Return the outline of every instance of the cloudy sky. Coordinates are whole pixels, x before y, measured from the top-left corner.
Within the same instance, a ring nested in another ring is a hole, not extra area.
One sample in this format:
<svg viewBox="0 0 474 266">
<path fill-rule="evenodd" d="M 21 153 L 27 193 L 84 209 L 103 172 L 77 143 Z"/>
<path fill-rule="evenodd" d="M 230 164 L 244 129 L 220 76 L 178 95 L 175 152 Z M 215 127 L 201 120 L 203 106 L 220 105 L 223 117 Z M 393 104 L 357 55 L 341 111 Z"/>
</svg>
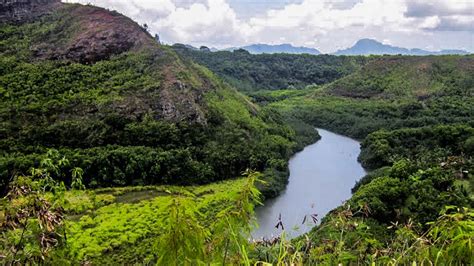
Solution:
<svg viewBox="0 0 474 266">
<path fill-rule="evenodd" d="M 95 5 L 118 11 L 132 18 L 142 24 L 147 23 L 152 33 L 158 33 L 164 43 L 184 43 L 196 46 L 205 45 L 211 47 L 222 48 L 257 43 L 266 43 L 271 44 L 290 43 L 294 45 L 312 47 L 328 53 L 353 45 L 360 38 L 373 38 L 385 43 L 410 48 L 419 48 L 432 50 L 447 49 L 463 49 L 474 52 L 474 0 L 194 0 L 66 0 L 70 2 L 91 3 Z"/>
</svg>

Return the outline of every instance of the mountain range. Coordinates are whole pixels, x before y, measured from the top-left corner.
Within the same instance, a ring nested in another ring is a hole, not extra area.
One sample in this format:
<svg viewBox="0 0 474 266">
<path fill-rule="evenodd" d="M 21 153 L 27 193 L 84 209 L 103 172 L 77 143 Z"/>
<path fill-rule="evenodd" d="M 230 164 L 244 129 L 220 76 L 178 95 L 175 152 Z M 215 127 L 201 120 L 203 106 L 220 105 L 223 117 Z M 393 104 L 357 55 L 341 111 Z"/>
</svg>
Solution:
<svg viewBox="0 0 474 266">
<path fill-rule="evenodd" d="M 420 56 L 427 55 L 436 55 L 459 54 L 463 55 L 470 53 L 464 50 L 455 50 L 453 49 L 437 51 L 431 51 L 415 48 L 411 49 L 384 44 L 376 40 L 367 38 L 358 40 L 353 46 L 345 49 L 339 50 L 331 54 L 338 55 L 382 55 L 387 54 L 392 55 L 396 54 L 409 55 L 416 55 Z M 226 48 L 225 51 L 233 51 L 238 49 L 242 49 L 246 50 L 252 54 L 264 54 L 262 53 L 271 54 L 277 53 L 298 54 L 310 54 L 317 55 L 322 53 L 315 48 L 303 47 L 296 47 L 290 44 L 280 44 L 276 45 L 262 44 L 253 44 L 247 46 Z"/>
<path fill-rule="evenodd" d="M 262 53 L 271 54 L 277 53 L 298 54 L 310 54 L 317 55 L 322 53 L 315 48 L 303 47 L 296 47 L 289 44 L 280 44 L 276 45 L 262 44 L 253 44 L 248 46 L 238 47 L 233 47 L 224 50 L 233 51 L 238 49 L 242 49 L 246 50 L 252 54 L 264 54 Z"/>
<path fill-rule="evenodd" d="M 418 55 L 435 55 L 458 54 L 469 54 L 469 52 L 462 50 L 448 50 L 434 51 L 430 51 L 414 48 L 415 49 L 410 49 L 388 45 L 377 41 L 372 39 L 361 39 L 355 43 L 352 47 L 345 49 L 339 50 L 333 54 L 338 55 L 380 55 L 387 54 Z"/>
</svg>

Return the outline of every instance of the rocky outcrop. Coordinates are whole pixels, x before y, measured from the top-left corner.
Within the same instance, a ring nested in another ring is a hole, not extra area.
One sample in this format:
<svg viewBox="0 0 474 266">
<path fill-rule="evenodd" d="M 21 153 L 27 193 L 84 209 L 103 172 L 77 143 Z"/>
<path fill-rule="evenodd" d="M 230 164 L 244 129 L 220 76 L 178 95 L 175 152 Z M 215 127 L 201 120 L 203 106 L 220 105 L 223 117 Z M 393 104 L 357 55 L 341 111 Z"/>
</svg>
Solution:
<svg viewBox="0 0 474 266">
<path fill-rule="evenodd" d="M 33 47 L 34 54 L 38 57 L 48 59 L 68 59 L 83 63 L 92 63 L 100 60 L 107 59 L 112 55 L 122 53 L 134 49 L 138 49 L 146 45 L 155 44 L 152 37 L 142 28 L 136 23 L 130 19 L 118 13 L 104 9 L 90 6 L 81 6 L 77 5 L 72 8 L 65 7 L 62 11 L 64 20 L 69 22 L 68 29 L 77 29 L 62 31 L 63 32 L 73 31 L 73 34 L 60 36 L 62 40 L 60 46 L 49 41 Z"/>
<path fill-rule="evenodd" d="M 193 90 L 190 88 L 184 88 L 188 86 L 178 80 L 171 88 L 162 88 L 159 95 L 158 101 L 158 108 L 154 108 L 157 110 L 158 117 L 170 121 L 177 122 L 185 120 L 189 122 L 195 122 L 201 124 L 206 124 L 206 112 L 203 107 L 205 104 L 202 97 L 201 91 L 197 90 Z"/>
<path fill-rule="evenodd" d="M 157 44 L 145 29 L 132 20 L 116 12 L 88 5 L 70 4 L 63 3 L 59 0 L 0 0 L 0 23 L 13 23 L 17 24 L 28 23 L 36 20 L 41 16 L 45 16 L 44 23 L 51 23 L 52 27 L 32 39 L 30 47 L 33 57 L 41 59 L 67 59 L 82 63 L 92 63 L 106 59 L 113 55 L 141 48 L 145 46 Z M 54 18 L 46 16 L 48 14 L 55 14 Z M 58 24 L 53 24 L 52 21 L 63 21 Z"/>
<path fill-rule="evenodd" d="M 61 5 L 60 0 L 0 0 L 0 23 L 15 23 L 33 20 L 34 19 L 49 12 L 57 7 Z"/>
</svg>

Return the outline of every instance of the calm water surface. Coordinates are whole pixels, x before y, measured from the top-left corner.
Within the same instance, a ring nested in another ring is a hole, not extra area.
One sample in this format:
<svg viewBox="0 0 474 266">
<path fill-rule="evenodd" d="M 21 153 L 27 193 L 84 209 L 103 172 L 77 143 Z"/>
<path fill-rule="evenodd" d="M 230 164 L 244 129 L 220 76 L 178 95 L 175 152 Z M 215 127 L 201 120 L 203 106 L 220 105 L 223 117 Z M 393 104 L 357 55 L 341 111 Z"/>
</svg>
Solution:
<svg viewBox="0 0 474 266">
<path fill-rule="evenodd" d="M 264 206 L 256 208 L 256 214 L 259 227 L 252 232 L 253 238 L 268 238 L 280 235 L 283 230 L 275 228 L 279 220 L 280 215 L 288 237 L 295 237 L 310 230 L 314 225 L 310 215 L 317 214 L 319 219 L 346 200 L 351 197 L 351 189 L 354 185 L 366 172 L 357 161 L 360 150 L 360 143 L 354 140 L 322 129 L 317 129 L 322 138 L 316 143 L 308 146 L 292 158 L 289 163 L 290 174 L 288 186 L 282 194 L 276 198 L 265 201 Z M 301 224 L 306 217 L 305 224 Z"/>
</svg>

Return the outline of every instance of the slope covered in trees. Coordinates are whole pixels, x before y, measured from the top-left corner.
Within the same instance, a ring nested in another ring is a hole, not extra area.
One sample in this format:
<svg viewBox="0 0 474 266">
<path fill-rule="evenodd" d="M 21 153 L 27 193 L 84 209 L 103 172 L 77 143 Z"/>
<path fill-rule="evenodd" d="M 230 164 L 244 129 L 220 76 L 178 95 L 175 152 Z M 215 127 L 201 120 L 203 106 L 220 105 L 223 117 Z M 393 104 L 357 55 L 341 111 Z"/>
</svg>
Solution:
<svg viewBox="0 0 474 266">
<path fill-rule="evenodd" d="M 267 106 L 300 118 L 310 124 L 328 129 L 363 140 L 359 160 L 372 171 L 355 185 L 352 198 L 324 218 L 322 223 L 305 236 L 291 242 L 283 241 L 278 245 L 257 247 L 257 258 L 276 263 L 282 259 L 278 258 L 282 248 L 288 250 L 299 250 L 295 256 L 288 256 L 285 261 L 313 264 L 369 264 L 373 263 L 390 264 L 402 264 L 430 262 L 436 264 L 472 264 L 474 260 L 471 244 L 474 237 L 473 223 L 474 189 L 474 164 L 472 146 L 474 135 L 474 90 L 474 58 L 469 56 L 415 57 L 383 56 L 368 63 L 359 70 L 330 84 L 298 92 L 291 91 L 263 92 L 253 95 L 254 99 Z"/>
<path fill-rule="evenodd" d="M 376 58 L 355 72 L 330 84 L 301 92 L 290 93 L 288 97 L 280 98 L 269 97 L 272 93 L 261 93 L 253 96 L 256 101 L 261 101 L 273 107 L 300 118 L 309 123 L 346 135 L 362 140 L 366 135 L 379 129 L 395 129 L 407 127 L 417 127 L 440 124 L 464 123 L 473 125 L 474 107 L 471 103 L 474 97 L 474 56 L 468 56 L 430 56 L 426 57 L 390 56 Z"/>
<path fill-rule="evenodd" d="M 208 68 L 239 90 L 245 92 L 253 92 L 261 90 L 279 90 L 291 87 L 297 89 L 301 89 L 314 84 L 318 85 L 328 83 L 347 75 L 357 70 L 371 58 L 363 57 L 351 57 L 323 55 L 312 55 L 306 54 L 302 55 L 286 54 L 251 54 L 245 50 L 209 52 L 196 51 L 187 48 L 183 45 L 176 44 L 172 48 L 180 54 L 193 59 L 196 62 Z"/>
<path fill-rule="evenodd" d="M 0 95 L 2 103 L 0 110 L 0 164 L 1 188 L 3 192 L 12 176 L 27 172 L 30 167 L 38 165 L 42 154 L 49 148 L 54 148 L 84 170 L 84 183 L 89 187 L 158 184 L 194 184 L 210 182 L 238 176 L 247 168 L 265 171 L 269 181 L 274 179 L 283 185 L 286 178 L 286 161 L 298 145 L 295 131 L 285 124 L 277 113 L 264 111 L 202 67 L 185 58 L 180 58 L 171 48 L 157 44 L 147 32 L 133 21 L 117 13 L 91 6 L 60 4 L 40 18 L 22 23 L 3 23 L 0 28 Z M 309 141 L 316 139 L 316 133 L 310 132 Z M 72 177 L 69 173 L 64 181 L 69 185 Z"/>
<path fill-rule="evenodd" d="M 472 56 L 427 56 L 423 57 L 403 56 L 378 57 L 362 67 L 359 71 L 340 79 L 328 86 L 327 90 L 334 95 L 355 98 L 373 98 L 388 99 L 415 98 L 422 100 L 437 96 L 472 96 L 474 87 L 473 66 L 474 57 Z"/>
<path fill-rule="evenodd" d="M 323 219 L 322 224 L 311 231 L 306 237 L 295 241 L 290 245 L 311 245 L 309 251 L 300 254 L 308 264 L 321 263 L 325 264 L 348 263 L 368 264 L 372 263 L 391 264 L 404 264 L 428 262 L 436 264 L 473 264 L 474 258 L 470 244 L 474 236 L 473 221 L 474 192 L 473 188 L 474 180 L 472 173 L 474 166 L 473 154 L 469 143 L 472 142 L 474 128 L 463 125 L 440 125 L 428 127 L 399 129 L 394 131 L 381 131 L 372 133 L 363 141 L 361 159 L 366 164 L 375 161 L 384 165 L 360 180 L 353 189 L 353 196 L 347 203 L 333 211 Z M 376 168 L 382 165 L 369 165 Z M 367 159 L 368 154 L 373 157 Z"/>
</svg>

